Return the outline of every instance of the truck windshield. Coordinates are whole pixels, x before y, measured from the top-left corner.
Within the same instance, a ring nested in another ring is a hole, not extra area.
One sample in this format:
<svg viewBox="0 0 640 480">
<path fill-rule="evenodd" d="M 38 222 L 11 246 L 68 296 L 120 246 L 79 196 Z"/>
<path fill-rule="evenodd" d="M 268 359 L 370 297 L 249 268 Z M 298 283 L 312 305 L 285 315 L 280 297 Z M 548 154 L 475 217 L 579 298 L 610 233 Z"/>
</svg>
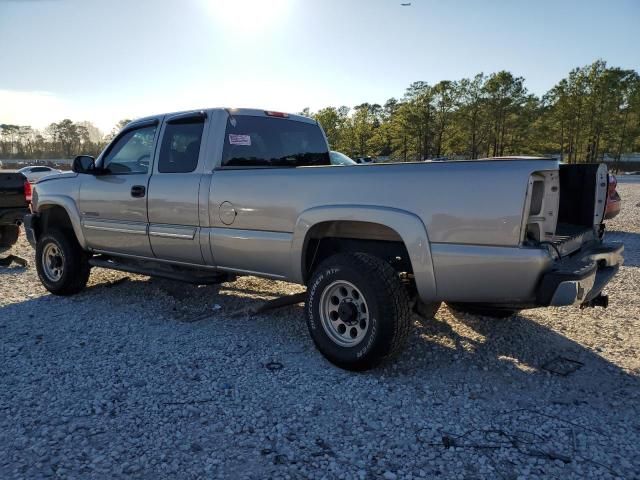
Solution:
<svg viewBox="0 0 640 480">
<path fill-rule="evenodd" d="M 244 115 L 229 116 L 226 129 L 223 152 L 222 167 L 293 167 L 331 165 L 327 143 L 318 125 L 294 120 Z"/>
</svg>

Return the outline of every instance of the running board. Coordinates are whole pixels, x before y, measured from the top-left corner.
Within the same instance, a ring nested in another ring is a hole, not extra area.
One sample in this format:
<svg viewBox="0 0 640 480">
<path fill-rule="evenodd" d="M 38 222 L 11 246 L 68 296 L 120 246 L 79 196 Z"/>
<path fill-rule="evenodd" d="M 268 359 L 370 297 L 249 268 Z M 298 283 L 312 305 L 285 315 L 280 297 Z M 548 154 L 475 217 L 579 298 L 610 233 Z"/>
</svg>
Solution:
<svg viewBox="0 0 640 480">
<path fill-rule="evenodd" d="M 159 277 L 193 284 L 206 285 L 217 284 L 234 280 L 235 276 L 227 273 L 219 272 L 212 272 L 194 269 L 171 266 L 164 264 L 155 264 L 149 261 L 141 262 L 132 262 L 124 261 L 111 257 L 101 255 L 89 258 L 89 264 L 94 267 L 98 267 L 154 277 Z"/>
</svg>

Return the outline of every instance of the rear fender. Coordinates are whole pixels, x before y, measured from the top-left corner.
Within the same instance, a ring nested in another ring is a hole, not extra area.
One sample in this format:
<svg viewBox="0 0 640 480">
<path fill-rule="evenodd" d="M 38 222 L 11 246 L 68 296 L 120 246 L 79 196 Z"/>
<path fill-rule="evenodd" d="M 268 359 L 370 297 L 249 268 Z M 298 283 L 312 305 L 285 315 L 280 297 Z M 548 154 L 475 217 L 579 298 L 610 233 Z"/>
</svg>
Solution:
<svg viewBox="0 0 640 480">
<path fill-rule="evenodd" d="M 384 207 L 344 205 L 336 205 L 324 207 L 315 207 L 302 212 L 295 225 L 291 251 L 291 266 L 292 280 L 304 284 L 304 255 L 308 240 L 308 234 L 313 226 L 323 222 L 338 221 L 354 221 L 374 223 L 383 225 L 392 229 L 400 236 L 408 252 L 416 282 L 416 286 L 420 297 L 424 301 L 436 300 L 436 286 L 430 247 L 426 229 L 419 217 L 403 210 Z"/>
</svg>

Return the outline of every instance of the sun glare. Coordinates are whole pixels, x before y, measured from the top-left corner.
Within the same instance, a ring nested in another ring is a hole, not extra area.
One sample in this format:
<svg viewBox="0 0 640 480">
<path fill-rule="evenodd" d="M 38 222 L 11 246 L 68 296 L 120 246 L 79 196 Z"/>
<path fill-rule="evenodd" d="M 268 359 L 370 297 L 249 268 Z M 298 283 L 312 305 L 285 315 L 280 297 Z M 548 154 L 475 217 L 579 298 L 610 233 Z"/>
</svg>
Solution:
<svg viewBox="0 0 640 480">
<path fill-rule="evenodd" d="M 291 0 L 201 0 L 209 16 L 219 25 L 234 31 L 240 31 L 245 34 L 260 33 L 279 25 L 283 23 L 283 18 L 287 15 L 291 4 Z"/>
</svg>

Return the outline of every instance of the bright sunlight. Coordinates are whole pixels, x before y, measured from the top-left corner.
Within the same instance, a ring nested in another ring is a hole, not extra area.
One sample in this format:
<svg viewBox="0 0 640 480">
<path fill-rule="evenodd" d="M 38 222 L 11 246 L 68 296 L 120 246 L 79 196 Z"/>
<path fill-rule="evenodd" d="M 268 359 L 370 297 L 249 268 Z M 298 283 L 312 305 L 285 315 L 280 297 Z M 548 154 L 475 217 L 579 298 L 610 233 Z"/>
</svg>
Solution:
<svg viewBox="0 0 640 480">
<path fill-rule="evenodd" d="M 291 5 L 291 0 L 201 0 L 207 12 L 217 23 L 234 31 L 249 35 L 263 32 L 270 29 L 282 23 L 282 18 L 288 15 Z"/>
</svg>

